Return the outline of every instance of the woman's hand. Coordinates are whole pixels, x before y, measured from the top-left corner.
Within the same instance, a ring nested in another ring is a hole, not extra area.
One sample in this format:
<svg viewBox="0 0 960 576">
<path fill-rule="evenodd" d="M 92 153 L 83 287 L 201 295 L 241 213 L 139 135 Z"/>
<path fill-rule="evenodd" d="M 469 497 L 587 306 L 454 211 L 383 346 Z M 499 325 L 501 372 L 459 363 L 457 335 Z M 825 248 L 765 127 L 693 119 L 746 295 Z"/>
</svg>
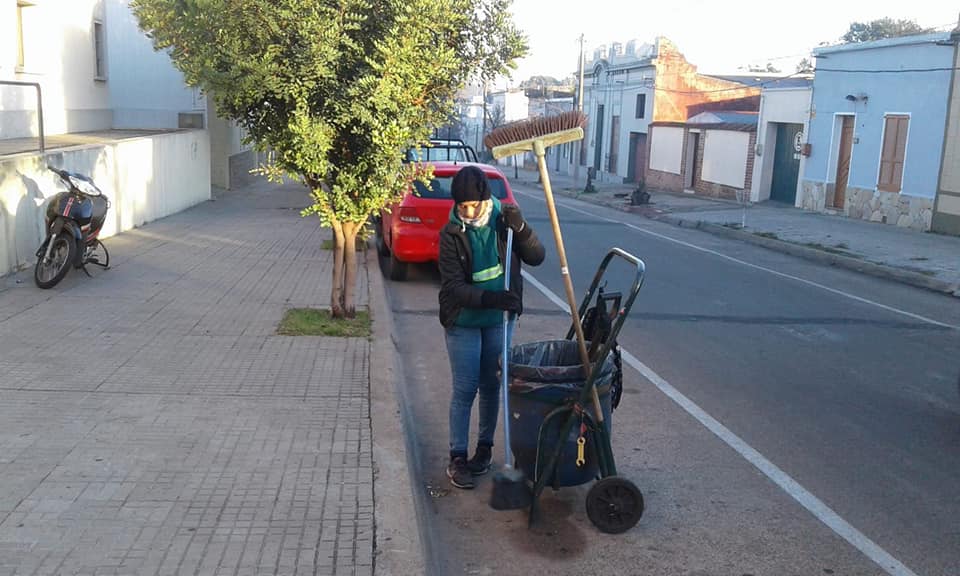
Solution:
<svg viewBox="0 0 960 576">
<path fill-rule="evenodd" d="M 505 225 L 510 228 L 516 233 L 520 232 L 527 226 L 520 210 L 517 206 L 510 204 L 503 204 L 501 208 L 501 212 Z"/>
<path fill-rule="evenodd" d="M 520 296 L 514 292 L 506 291 L 485 291 L 481 297 L 481 303 L 484 308 L 498 309 L 513 313 L 518 313 L 521 311 L 522 303 Z"/>
</svg>

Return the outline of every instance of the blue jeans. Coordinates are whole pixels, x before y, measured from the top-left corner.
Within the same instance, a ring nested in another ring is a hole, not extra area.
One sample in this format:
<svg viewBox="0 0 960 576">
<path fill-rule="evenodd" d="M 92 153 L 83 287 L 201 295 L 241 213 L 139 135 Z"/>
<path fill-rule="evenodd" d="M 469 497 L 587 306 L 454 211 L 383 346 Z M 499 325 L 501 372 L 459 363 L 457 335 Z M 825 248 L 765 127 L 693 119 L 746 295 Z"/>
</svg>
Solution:
<svg viewBox="0 0 960 576">
<path fill-rule="evenodd" d="M 471 413 L 474 401 L 479 391 L 479 423 L 478 444 L 492 446 L 499 413 L 500 387 L 498 363 L 502 350 L 503 324 L 482 328 L 467 328 L 455 326 L 446 329 L 446 341 L 452 376 L 452 393 L 449 412 L 449 443 L 451 457 L 467 456 Z M 508 335 L 512 338 L 514 321 L 509 323 Z"/>
</svg>

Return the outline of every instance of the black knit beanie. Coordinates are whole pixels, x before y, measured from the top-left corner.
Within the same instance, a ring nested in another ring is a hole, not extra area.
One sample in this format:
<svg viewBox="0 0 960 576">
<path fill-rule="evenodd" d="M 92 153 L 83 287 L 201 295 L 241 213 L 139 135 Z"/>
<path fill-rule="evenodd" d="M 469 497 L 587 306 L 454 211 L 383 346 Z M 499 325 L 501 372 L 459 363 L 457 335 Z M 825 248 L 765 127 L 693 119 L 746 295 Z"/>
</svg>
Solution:
<svg viewBox="0 0 960 576">
<path fill-rule="evenodd" d="M 490 188 L 486 176 L 482 170 L 474 166 L 465 166 L 454 177 L 451 184 L 451 191 L 454 202 L 458 204 L 463 202 L 472 201 L 484 201 L 490 199 L 491 195 Z"/>
</svg>

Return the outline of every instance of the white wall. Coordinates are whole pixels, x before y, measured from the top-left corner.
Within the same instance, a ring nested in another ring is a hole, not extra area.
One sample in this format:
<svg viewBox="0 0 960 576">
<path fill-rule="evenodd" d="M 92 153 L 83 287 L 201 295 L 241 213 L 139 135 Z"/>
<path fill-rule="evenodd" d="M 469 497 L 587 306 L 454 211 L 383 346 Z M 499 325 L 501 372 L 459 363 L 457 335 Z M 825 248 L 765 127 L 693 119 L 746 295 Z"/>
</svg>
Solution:
<svg viewBox="0 0 960 576">
<path fill-rule="evenodd" d="M 586 65 L 587 74 L 584 81 L 584 111 L 590 120 L 586 130 L 584 145 L 588 147 L 586 158 L 586 166 L 594 166 L 595 149 L 600 146 L 601 158 L 599 180 L 607 182 L 621 182 L 628 172 L 630 151 L 630 132 L 649 133 L 649 124 L 653 117 L 654 97 L 653 83 L 656 72 L 655 66 L 643 62 L 631 53 L 634 47 L 624 47 L 624 54 L 613 58 L 618 63 L 631 63 L 636 65 L 625 70 L 618 70 L 610 77 L 604 68 L 595 84 L 597 57 Z M 604 106 L 602 143 L 596 140 L 596 113 L 600 105 Z M 636 118 L 636 97 L 641 93 L 646 95 L 644 118 Z M 619 116 L 619 131 L 617 143 L 611 143 L 611 133 L 614 116 Z M 611 145 L 616 147 L 617 164 L 613 168 L 609 164 Z M 636 50 L 643 51 L 651 47 L 637 45 Z"/>
<path fill-rule="evenodd" d="M 40 83 L 43 91 L 44 127 L 47 135 L 111 128 L 112 119 L 107 83 L 95 79 L 95 52 L 93 36 L 93 20 L 105 18 L 103 0 L 33 0 L 33 5 L 23 8 L 24 67 L 17 69 L 17 10 L 15 1 L 5 0 L 0 5 L 0 21 L 3 28 L 0 45 L 0 79 Z M 0 130 L 3 138 L 37 136 L 35 94 L 32 88 L 0 86 Z"/>
<path fill-rule="evenodd" d="M 139 30 L 137 21 L 129 8 L 127 0 L 104 0 L 106 4 L 106 22 L 109 93 L 115 128 L 177 128 L 179 112 L 204 112 L 206 108 L 205 98 L 198 89 L 186 87 L 182 74 L 172 64 L 166 52 L 155 52 L 149 39 Z"/>
<path fill-rule="evenodd" d="M 0 160 L 0 275 L 33 264 L 35 251 L 42 240 L 45 204 L 37 204 L 60 191 L 59 179 L 44 167 L 48 164 L 90 175 L 112 203 L 101 237 L 106 237 L 180 211 L 210 198 L 210 168 L 209 141 L 206 131 L 193 130 L 125 140 L 103 145 L 81 146 L 42 155 L 37 154 L 10 156 Z"/>
<path fill-rule="evenodd" d="M 620 137 L 618 144 L 618 163 L 617 176 L 627 177 L 630 158 L 630 134 L 634 132 L 639 133 L 649 133 L 649 124 L 653 115 L 654 89 L 634 85 L 630 80 L 620 95 L 621 103 Z M 646 94 L 644 117 L 640 119 L 636 118 L 636 102 L 638 94 Z M 654 72 L 652 67 L 646 73 L 650 79 L 651 86 Z M 639 78 L 641 71 L 633 70 L 634 74 L 638 76 L 638 82 L 643 83 Z M 643 167 L 637 167 L 637 170 L 642 172 Z"/>
<path fill-rule="evenodd" d="M 505 123 L 528 118 L 529 106 L 528 98 L 521 89 L 516 91 L 511 91 L 499 92 L 490 94 L 490 103 L 488 103 L 488 115 L 492 107 L 499 107 L 503 110 Z"/>
<path fill-rule="evenodd" d="M 757 147 L 762 151 L 760 157 L 755 161 L 752 180 L 751 201 L 758 202 L 769 199 L 772 182 L 773 168 L 776 146 L 776 123 L 802 124 L 804 136 L 802 141 L 806 142 L 809 128 L 812 88 L 764 89 L 761 96 L 761 103 L 757 136 Z M 802 180 L 807 157 L 801 156 L 798 181 Z M 798 186 L 796 205 L 800 205 L 800 182 Z"/>
<path fill-rule="evenodd" d="M 748 155 L 749 133 L 732 131 L 716 130 L 705 130 L 704 135 L 704 149 L 701 178 L 706 181 L 742 189 L 745 183 L 745 172 Z"/>
<path fill-rule="evenodd" d="M 650 169 L 681 175 L 681 161 L 683 146 L 684 129 L 679 127 L 654 126 L 652 130 L 649 161 Z"/>
<path fill-rule="evenodd" d="M 121 128 L 177 128 L 179 112 L 205 112 L 205 99 L 199 90 L 186 87 L 181 73 L 173 67 L 167 54 L 154 52 L 151 43 L 139 29 L 126 0 L 30 0 L 34 4 L 24 8 L 24 67 L 17 68 L 17 4 L 15 0 L 0 0 L 0 79 L 41 83 L 43 97 L 44 131 L 49 135 Z M 0 85 L 0 138 L 38 136 L 35 91 L 31 88 Z M 103 24 L 105 75 L 96 78 L 95 20 Z"/>
<path fill-rule="evenodd" d="M 529 101 L 523 90 L 510 90 L 490 94 L 490 101 L 488 104 L 488 114 L 493 114 L 493 108 L 500 107 L 504 114 L 503 119 L 505 123 L 522 120 L 527 118 L 529 113 Z M 518 154 L 518 155 L 502 158 L 496 161 L 498 165 L 505 166 L 511 166 L 515 164 L 520 167 L 524 166 L 525 154 Z M 488 130 L 492 128 L 488 124 Z"/>
</svg>

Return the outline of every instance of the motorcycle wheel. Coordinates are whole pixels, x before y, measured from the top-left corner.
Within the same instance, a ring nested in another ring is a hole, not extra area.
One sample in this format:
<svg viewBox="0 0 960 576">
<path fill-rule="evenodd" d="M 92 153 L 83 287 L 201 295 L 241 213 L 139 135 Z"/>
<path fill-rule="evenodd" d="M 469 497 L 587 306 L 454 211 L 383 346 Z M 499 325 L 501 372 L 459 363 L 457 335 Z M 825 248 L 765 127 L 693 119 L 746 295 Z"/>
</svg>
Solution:
<svg viewBox="0 0 960 576">
<path fill-rule="evenodd" d="M 49 289 L 59 283 L 65 276 L 69 270 L 71 263 L 75 261 L 77 248 L 76 242 L 66 234 L 60 234 L 55 237 L 53 246 L 51 250 L 51 257 L 49 262 L 45 262 L 44 256 L 49 237 L 41 247 L 41 254 L 36 263 L 34 276 L 36 285 L 42 289 Z"/>
</svg>

